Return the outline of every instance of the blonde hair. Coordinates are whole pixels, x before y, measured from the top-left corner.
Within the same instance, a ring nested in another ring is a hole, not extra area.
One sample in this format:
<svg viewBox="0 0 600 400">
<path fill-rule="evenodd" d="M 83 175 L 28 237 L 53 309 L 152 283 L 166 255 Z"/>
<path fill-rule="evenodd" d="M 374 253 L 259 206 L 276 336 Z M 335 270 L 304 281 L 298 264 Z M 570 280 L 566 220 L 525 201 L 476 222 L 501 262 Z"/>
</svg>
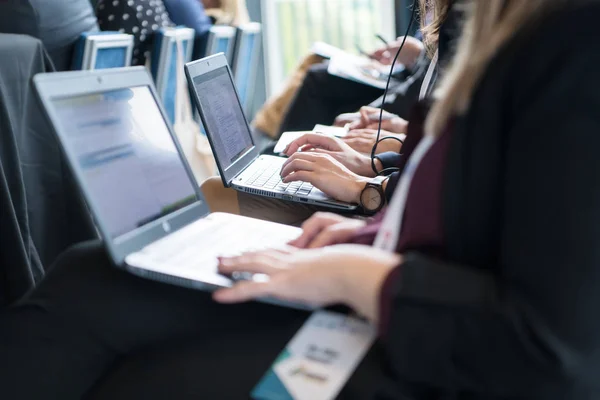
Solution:
<svg viewBox="0 0 600 400">
<path fill-rule="evenodd" d="M 532 20 L 551 6 L 553 7 L 572 0 L 475 0 L 470 6 L 469 17 L 466 23 L 454 58 L 446 72 L 444 77 L 434 95 L 436 100 L 427 119 L 425 127 L 427 133 L 438 135 L 442 132 L 449 120 L 454 115 L 463 114 L 468 108 L 474 91 L 491 60 L 502 46 L 510 40 L 513 36 L 527 21 Z"/>
<path fill-rule="evenodd" d="M 421 27 L 420 29 L 423 36 L 423 42 L 425 45 L 428 53 L 431 57 L 437 49 L 438 45 L 440 29 L 447 17 L 450 9 L 451 0 L 419 0 L 419 8 Z"/>
</svg>

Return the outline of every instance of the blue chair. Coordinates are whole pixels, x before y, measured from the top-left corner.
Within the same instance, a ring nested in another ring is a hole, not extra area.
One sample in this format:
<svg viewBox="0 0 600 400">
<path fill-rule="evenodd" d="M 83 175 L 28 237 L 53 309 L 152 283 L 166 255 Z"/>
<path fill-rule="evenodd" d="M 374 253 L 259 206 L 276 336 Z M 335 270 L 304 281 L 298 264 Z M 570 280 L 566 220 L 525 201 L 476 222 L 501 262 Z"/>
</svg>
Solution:
<svg viewBox="0 0 600 400">
<path fill-rule="evenodd" d="M 252 111 L 254 85 L 256 81 L 260 59 L 261 43 L 261 23 L 250 23 L 239 27 L 237 31 L 234 55 L 232 66 L 232 71 L 234 75 L 235 84 L 245 113 L 250 118 Z"/>
<path fill-rule="evenodd" d="M 86 32 L 81 35 L 76 44 L 73 58 L 72 69 L 79 70 L 87 70 L 111 68 L 126 67 L 131 65 L 132 54 L 134 42 L 133 36 L 116 32 Z"/>
<path fill-rule="evenodd" d="M 235 44 L 236 28 L 230 26 L 218 25 L 211 28 L 207 41 L 205 57 L 219 53 L 224 53 L 230 66 L 233 60 L 234 46 Z"/>
<path fill-rule="evenodd" d="M 173 124 L 175 121 L 175 101 L 177 93 L 177 40 L 181 42 L 183 50 L 183 61 L 187 62 L 191 60 L 193 49 L 195 33 L 193 29 L 181 27 L 175 28 L 162 28 L 156 33 L 154 47 L 151 62 L 151 69 L 156 85 L 157 91 L 163 102 L 167 115 Z M 183 70 L 178 72 L 183 73 Z"/>
</svg>

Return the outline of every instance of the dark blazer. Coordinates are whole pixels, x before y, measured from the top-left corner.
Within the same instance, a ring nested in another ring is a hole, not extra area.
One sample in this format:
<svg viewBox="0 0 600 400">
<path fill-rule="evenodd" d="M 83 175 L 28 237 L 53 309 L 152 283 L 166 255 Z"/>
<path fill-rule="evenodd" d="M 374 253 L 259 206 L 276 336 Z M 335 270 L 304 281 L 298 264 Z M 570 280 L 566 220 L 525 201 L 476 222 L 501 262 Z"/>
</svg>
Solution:
<svg viewBox="0 0 600 400">
<path fill-rule="evenodd" d="M 406 253 L 399 275 L 393 284 L 392 309 L 384 344 L 396 382 L 420 384 L 440 392 L 434 398 L 487 399 L 491 398 L 600 399 L 600 73 L 600 44 L 597 27 L 600 10 L 599 1 L 587 1 L 588 5 L 573 5 L 547 14 L 540 22 L 530 23 L 492 60 L 474 95 L 469 112 L 455 120 L 445 175 L 443 210 L 446 258 L 437 260 L 416 248 Z"/>
</svg>

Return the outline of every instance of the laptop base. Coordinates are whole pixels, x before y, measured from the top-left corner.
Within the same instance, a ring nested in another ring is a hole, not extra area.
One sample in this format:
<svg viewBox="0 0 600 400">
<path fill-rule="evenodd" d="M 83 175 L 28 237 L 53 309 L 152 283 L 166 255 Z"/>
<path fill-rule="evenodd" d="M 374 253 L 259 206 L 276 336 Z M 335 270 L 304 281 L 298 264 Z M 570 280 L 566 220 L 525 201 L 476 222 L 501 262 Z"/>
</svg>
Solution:
<svg viewBox="0 0 600 400">
<path fill-rule="evenodd" d="M 298 182 L 282 183 L 280 175 L 281 167 L 286 159 L 282 157 L 265 155 L 261 155 L 237 176 L 232 181 L 228 182 L 231 187 L 238 191 L 260 196 L 312 205 L 340 210 L 351 211 L 357 209 L 358 205 L 335 200 L 310 184 L 305 182 Z"/>
<path fill-rule="evenodd" d="M 164 283 L 209 292 L 234 285 L 234 280 L 217 272 L 218 257 L 236 255 L 245 252 L 273 248 L 280 248 L 300 234 L 302 230 L 298 228 L 266 221 L 225 213 L 213 213 L 164 238 L 147 246 L 141 250 L 127 256 L 123 268 L 129 272 L 138 276 Z M 269 299 L 260 299 L 260 301 L 310 311 L 311 307 L 303 304 Z"/>
</svg>

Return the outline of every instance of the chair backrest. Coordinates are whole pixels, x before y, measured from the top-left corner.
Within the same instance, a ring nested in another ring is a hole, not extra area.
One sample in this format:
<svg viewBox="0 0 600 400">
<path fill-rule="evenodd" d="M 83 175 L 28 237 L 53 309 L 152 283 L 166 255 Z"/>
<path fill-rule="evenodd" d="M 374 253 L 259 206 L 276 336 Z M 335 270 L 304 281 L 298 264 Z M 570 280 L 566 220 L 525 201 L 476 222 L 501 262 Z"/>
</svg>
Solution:
<svg viewBox="0 0 600 400">
<path fill-rule="evenodd" d="M 36 96 L 31 80 L 35 74 L 52 71 L 51 63 L 46 55 L 42 42 L 27 35 L 0 34 L 0 120 L 0 307 L 18 299 L 42 279 L 45 271 L 65 249 L 76 243 L 95 237 L 93 225 L 79 192 L 66 165 L 57 139 Z"/>
<path fill-rule="evenodd" d="M 261 43 L 261 23 L 249 23 L 239 27 L 237 31 L 234 55 L 233 59 L 232 68 L 235 82 L 244 111 L 249 119 L 252 110 L 254 85 L 256 81 L 260 59 Z"/>
<path fill-rule="evenodd" d="M 63 71 L 71 68 L 73 51 L 77 41 L 83 32 L 99 31 L 93 7 L 87 0 L 62 0 L 58 1 L 38 0 L 0 0 L 0 32 L 28 35 L 39 39 L 43 42 L 56 70 Z"/>
<path fill-rule="evenodd" d="M 117 32 L 87 32 L 82 34 L 77 43 L 74 52 L 72 69 L 79 70 L 87 70 L 111 68 L 126 67 L 131 65 L 134 40 L 132 35 L 124 34 Z"/>
<path fill-rule="evenodd" d="M 157 90 L 162 100 L 167 114 L 172 124 L 175 122 L 175 101 L 177 94 L 177 41 L 180 41 L 184 52 L 183 57 L 185 62 L 191 61 L 194 43 L 195 31 L 190 28 L 178 27 L 176 28 L 162 28 L 157 31 L 151 61 L 151 69 L 156 85 Z"/>
<path fill-rule="evenodd" d="M 236 28 L 230 26 L 218 25 L 211 28 L 207 41 L 205 57 L 219 53 L 224 53 L 230 66 L 233 60 L 234 46 L 235 44 Z"/>
</svg>

